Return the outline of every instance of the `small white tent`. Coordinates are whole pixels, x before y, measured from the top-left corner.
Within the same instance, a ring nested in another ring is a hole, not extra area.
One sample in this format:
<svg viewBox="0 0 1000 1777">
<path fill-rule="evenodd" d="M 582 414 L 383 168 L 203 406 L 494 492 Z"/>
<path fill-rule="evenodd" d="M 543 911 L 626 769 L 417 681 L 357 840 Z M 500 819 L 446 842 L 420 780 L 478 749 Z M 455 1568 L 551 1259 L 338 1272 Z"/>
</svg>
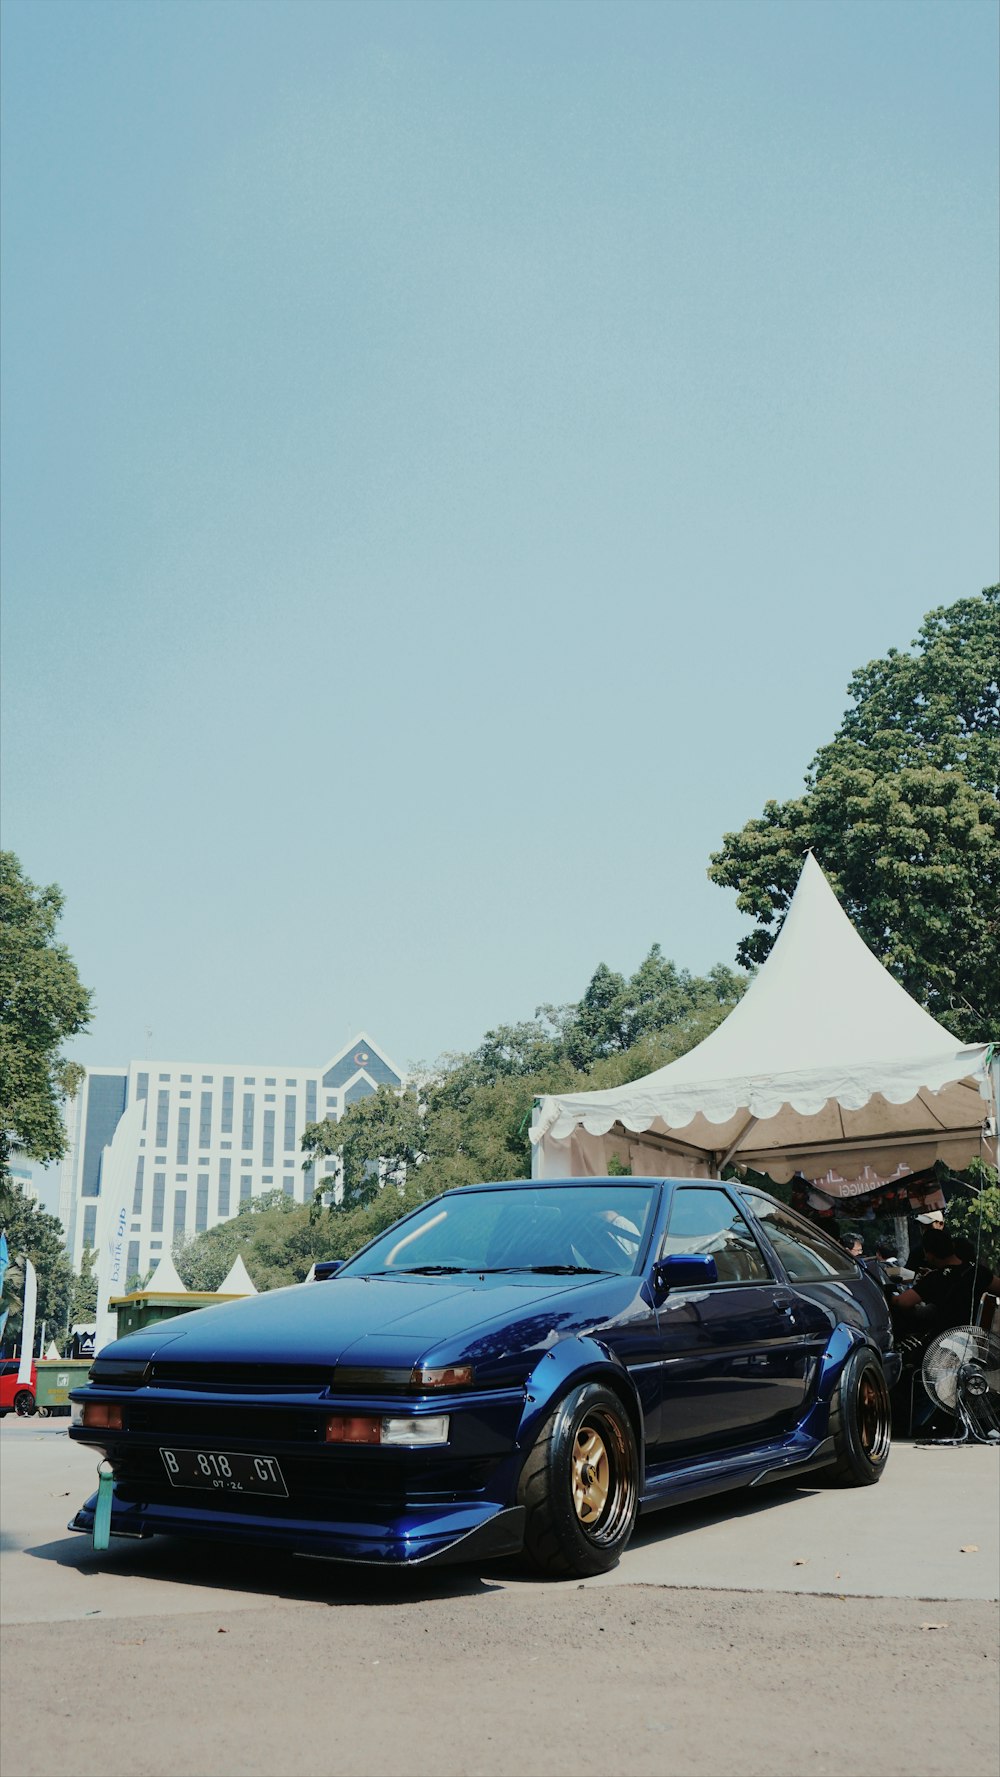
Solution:
<svg viewBox="0 0 1000 1777">
<path fill-rule="evenodd" d="M 784 1182 L 799 1171 L 814 1179 L 832 1171 L 849 1183 L 874 1166 L 880 1176 L 926 1168 L 939 1159 L 956 1168 L 979 1156 L 995 1160 L 998 1072 L 992 1044 L 964 1046 L 915 1002 L 869 951 L 838 902 L 820 867 L 810 853 L 774 948 L 739 1004 L 718 1028 L 689 1053 L 644 1078 L 609 1090 L 541 1098 L 531 1133 L 536 1177 L 604 1175 L 612 1157 L 645 1176 L 717 1176 L 726 1162 L 748 1165 Z"/>
<path fill-rule="evenodd" d="M 175 1294 L 188 1293 L 169 1253 L 161 1257 L 148 1282 L 141 1293 L 148 1295 L 155 1294 Z"/>
<path fill-rule="evenodd" d="M 245 1296 L 257 1293 L 256 1288 L 248 1272 L 242 1255 L 238 1254 L 226 1277 L 219 1285 L 216 1293 L 222 1295 Z"/>
</svg>

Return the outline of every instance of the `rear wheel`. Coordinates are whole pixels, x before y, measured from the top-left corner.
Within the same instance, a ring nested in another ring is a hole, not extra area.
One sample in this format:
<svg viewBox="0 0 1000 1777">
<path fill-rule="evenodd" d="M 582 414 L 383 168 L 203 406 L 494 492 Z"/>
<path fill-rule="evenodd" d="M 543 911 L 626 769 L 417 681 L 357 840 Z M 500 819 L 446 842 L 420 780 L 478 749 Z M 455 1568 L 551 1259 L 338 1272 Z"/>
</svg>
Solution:
<svg viewBox="0 0 1000 1777">
<path fill-rule="evenodd" d="M 14 1404 L 15 1412 L 20 1416 L 32 1416 L 36 1410 L 35 1397 L 27 1390 L 23 1390 L 15 1395 Z"/>
<path fill-rule="evenodd" d="M 638 1462 L 635 1439 L 626 1409 L 616 1393 L 598 1383 L 582 1385 L 558 1405 L 542 1429 L 523 1467 L 517 1499 L 526 1508 L 525 1547 L 533 1563 L 546 1574 L 562 1577 L 582 1577 L 606 1571 L 615 1565 L 633 1529 L 638 1506 Z"/>
<path fill-rule="evenodd" d="M 891 1413 L 888 1389 L 881 1364 L 871 1349 L 859 1349 L 852 1353 L 843 1367 L 830 1407 L 829 1432 L 834 1444 L 834 1462 L 821 1474 L 832 1485 L 854 1486 L 875 1484 L 881 1477 L 889 1454 L 891 1430 Z"/>
</svg>

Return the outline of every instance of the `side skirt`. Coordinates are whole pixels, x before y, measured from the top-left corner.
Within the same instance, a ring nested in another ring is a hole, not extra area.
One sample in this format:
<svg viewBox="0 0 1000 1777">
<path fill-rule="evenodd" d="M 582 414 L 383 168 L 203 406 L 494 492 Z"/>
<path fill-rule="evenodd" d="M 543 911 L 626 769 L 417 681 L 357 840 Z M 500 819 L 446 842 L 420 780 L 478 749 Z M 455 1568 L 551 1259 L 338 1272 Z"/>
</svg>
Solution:
<svg viewBox="0 0 1000 1777">
<path fill-rule="evenodd" d="M 734 1489 L 759 1486 L 828 1466 L 834 1459 L 832 1439 L 826 1438 L 818 1443 L 810 1439 L 796 1439 L 750 1448 L 737 1453 L 708 1459 L 692 1459 L 652 1474 L 647 1471 L 646 1488 L 640 1503 L 640 1514 Z"/>
</svg>

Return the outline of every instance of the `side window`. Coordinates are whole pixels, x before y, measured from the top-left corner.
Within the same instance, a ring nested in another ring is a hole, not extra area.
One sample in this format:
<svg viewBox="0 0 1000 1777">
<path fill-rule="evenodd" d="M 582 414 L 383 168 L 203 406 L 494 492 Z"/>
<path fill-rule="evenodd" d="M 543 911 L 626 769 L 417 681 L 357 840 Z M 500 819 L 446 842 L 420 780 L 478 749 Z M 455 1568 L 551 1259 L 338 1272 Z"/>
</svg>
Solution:
<svg viewBox="0 0 1000 1777">
<path fill-rule="evenodd" d="M 745 1193 L 745 1200 L 763 1226 L 790 1280 L 798 1282 L 833 1277 L 856 1276 L 856 1268 L 842 1249 L 820 1232 L 791 1212 L 755 1194 Z"/>
<path fill-rule="evenodd" d="M 716 1259 L 719 1282 L 768 1281 L 770 1275 L 765 1259 L 748 1224 L 726 1193 L 716 1188 L 675 1188 L 668 1225 L 659 1257 L 671 1254 L 710 1254 Z"/>
</svg>

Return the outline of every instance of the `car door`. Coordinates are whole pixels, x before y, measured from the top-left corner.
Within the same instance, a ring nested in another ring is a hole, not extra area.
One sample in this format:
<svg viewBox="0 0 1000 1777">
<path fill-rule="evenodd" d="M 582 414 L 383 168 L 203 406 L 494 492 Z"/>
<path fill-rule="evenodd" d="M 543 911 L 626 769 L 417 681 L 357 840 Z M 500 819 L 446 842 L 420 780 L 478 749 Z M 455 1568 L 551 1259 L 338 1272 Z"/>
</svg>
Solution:
<svg viewBox="0 0 1000 1777">
<path fill-rule="evenodd" d="M 657 1304 L 661 1381 L 661 1404 L 656 1447 L 648 1453 L 653 1467 L 691 1456 L 761 1442 L 791 1430 L 803 1411 L 809 1371 L 809 1354 L 797 1316 L 796 1293 L 775 1276 L 761 1246 L 734 1197 L 722 1185 L 675 1185 L 656 1259 L 671 1254 L 709 1254 L 716 1260 L 719 1281 L 696 1288 L 671 1289 Z"/>
</svg>

